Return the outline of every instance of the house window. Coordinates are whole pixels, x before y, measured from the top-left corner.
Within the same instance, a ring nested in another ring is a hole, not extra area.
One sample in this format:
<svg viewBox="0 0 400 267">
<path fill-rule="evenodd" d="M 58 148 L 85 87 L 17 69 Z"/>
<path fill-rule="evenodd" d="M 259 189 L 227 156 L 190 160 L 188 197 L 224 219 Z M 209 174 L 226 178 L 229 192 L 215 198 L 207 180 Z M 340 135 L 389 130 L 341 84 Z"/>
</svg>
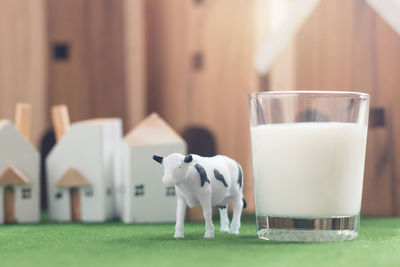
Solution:
<svg viewBox="0 0 400 267">
<path fill-rule="evenodd" d="M 172 197 L 176 195 L 175 191 L 175 187 L 173 186 L 169 186 L 171 187 L 166 187 L 166 196 L 172 196 Z"/>
<path fill-rule="evenodd" d="M 31 198 L 31 188 L 23 188 L 22 191 L 22 197 L 23 199 L 27 199 Z"/>
<path fill-rule="evenodd" d="M 112 194 L 112 189 L 111 188 L 107 188 L 107 191 L 106 192 L 108 196 L 111 196 Z"/>
<path fill-rule="evenodd" d="M 142 184 L 143 185 L 139 185 L 135 186 L 135 196 L 143 196 L 144 194 L 144 185 Z"/>
<path fill-rule="evenodd" d="M 55 195 L 56 200 L 57 199 L 61 199 L 62 197 L 62 192 L 57 192 Z"/>
<path fill-rule="evenodd" d="M 88 189 L 85 191 L 85 195 L 88 197 L 92 197 L 94 194 L 93 190 L 92 189 Z"/>
<path fill-rule="evenodd" d="M 53 46 L 53 58 L 58 61 L 64 61 L 68 60 L 70 52 L 70 48 L 68 43 L 55 43 Z"/>
</svg>

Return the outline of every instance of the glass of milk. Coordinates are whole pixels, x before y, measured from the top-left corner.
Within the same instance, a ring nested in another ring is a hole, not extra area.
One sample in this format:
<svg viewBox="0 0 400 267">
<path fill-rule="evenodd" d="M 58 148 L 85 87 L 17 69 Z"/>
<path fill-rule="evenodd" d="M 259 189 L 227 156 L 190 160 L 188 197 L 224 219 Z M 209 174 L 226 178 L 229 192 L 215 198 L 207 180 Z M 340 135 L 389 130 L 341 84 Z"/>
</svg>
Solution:
<svg viewBox="0 0 400 267">
<path fill-rule="evenodd" d="M 363 181 L 369 107 L 369 95 L 354 92 L 308 91 L 271 91 L 252 93 L 249 98 L 252 150 L 257 227 L 258 236 L 262 239 L 284 241 L 342 241 L 358 237 Z"/>
</svg>

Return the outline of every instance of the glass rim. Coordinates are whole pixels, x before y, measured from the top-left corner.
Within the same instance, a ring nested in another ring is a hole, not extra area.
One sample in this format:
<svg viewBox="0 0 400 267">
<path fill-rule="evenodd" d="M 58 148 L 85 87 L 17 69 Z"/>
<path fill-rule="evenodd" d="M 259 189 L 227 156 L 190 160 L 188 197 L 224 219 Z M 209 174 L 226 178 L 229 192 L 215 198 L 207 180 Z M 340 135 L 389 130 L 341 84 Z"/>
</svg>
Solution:
<svg viewBox="0 0 400 267">
<path fill-rule="evenodd" d="M 289 91 L 263 91 L 253 92 L 248 94 L 248 99 L 250 100 L 260 96 L 264 96 L 270 98 L 293 97 L 321 97 L 349 97 L 365 99 L 369 99 L 369 94 L 365 93 L 350 91 L 326 91 L 314 90 L 316 91 L 310 90 L 299 90 L 297 91 L 291 90 Z"/>
</svg>

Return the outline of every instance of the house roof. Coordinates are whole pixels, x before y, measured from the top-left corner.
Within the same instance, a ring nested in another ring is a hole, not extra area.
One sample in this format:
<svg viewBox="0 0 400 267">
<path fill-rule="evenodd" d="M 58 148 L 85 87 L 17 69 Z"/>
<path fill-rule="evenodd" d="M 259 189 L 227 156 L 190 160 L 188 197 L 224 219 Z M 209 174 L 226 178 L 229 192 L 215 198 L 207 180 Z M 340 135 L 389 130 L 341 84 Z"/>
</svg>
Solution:
<svg viewBox="0 0 400 267">
<path fill-rule="evenodd" d="M 5 119 L 0 119 L 0 130 L 9 123 L 11 123 L 9 120 Z"/>
<path fill-rule="evenodd" d="M 73 168 L 69 168 L 64 174 L 58 181 L 56 184 L 56 187 L 83 187 L 92 185 L 84 178 L 84 177 L 80 172 Z"/>
<path fill-rule="evenodd" d="M 78 121 L 73 123 L 75 124 L 82 123 L 99 124 L 100 124 L 112 121 L 119 120 L 121 119 L 118 118 L 95 118 L 91 119 L 84 120 Z"/>
<path fill-rule="evenodd" d="M 142 121 L 125 136 L 124 139 L 129 145 L 134 146 L 156 145 L 169 144 L 183 143 L 184 141 L 157 113 L 152 113 Z"/>
<path fill-rule="evenodd" d="M 0 134 L 4 134 L 6 135 L 1 137 L 6 139 L 6 140 L 12 136 L 17 136 L 18 140 L 16 140 L 17 142 L 27 144 L 27 148 L 28 146 L 30 147 L 26 149 L 30 149 L 33 150 L 37 152 L 37 150 L 33 144 L 33 143 L 28 140 L 16 127 L 12 121 L 5 119 L 0 119 Z"/>
<path fill-rule="evenodd" d="M 20 171 L 15 167 L 10 165 L 8 165 L 0 175 L 0 185 L 10 185 L 25 184 L 29 184 L 30 182 L 28 178 Z"/>
</svg>

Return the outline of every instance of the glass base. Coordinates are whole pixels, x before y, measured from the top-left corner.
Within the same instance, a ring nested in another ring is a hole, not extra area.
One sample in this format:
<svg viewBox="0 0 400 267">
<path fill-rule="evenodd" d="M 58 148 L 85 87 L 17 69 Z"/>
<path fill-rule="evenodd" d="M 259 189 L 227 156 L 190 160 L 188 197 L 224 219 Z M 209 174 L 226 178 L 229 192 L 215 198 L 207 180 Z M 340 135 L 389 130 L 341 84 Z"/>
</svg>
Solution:
<svg viewBox="0 0 400 267">
<path fill-rule="evenodd" d="M 352 240 L 358 237 L 360 221 L 359 215 L 349 217 L 345 216 L 341 217 L 319 218 L 298 218 L 286 217 L 264 216 L 257 216 L 257 234 L 260 239 L 269 240 L 295 242 L 319 242 L 342 241 Z"/>
</svg>

